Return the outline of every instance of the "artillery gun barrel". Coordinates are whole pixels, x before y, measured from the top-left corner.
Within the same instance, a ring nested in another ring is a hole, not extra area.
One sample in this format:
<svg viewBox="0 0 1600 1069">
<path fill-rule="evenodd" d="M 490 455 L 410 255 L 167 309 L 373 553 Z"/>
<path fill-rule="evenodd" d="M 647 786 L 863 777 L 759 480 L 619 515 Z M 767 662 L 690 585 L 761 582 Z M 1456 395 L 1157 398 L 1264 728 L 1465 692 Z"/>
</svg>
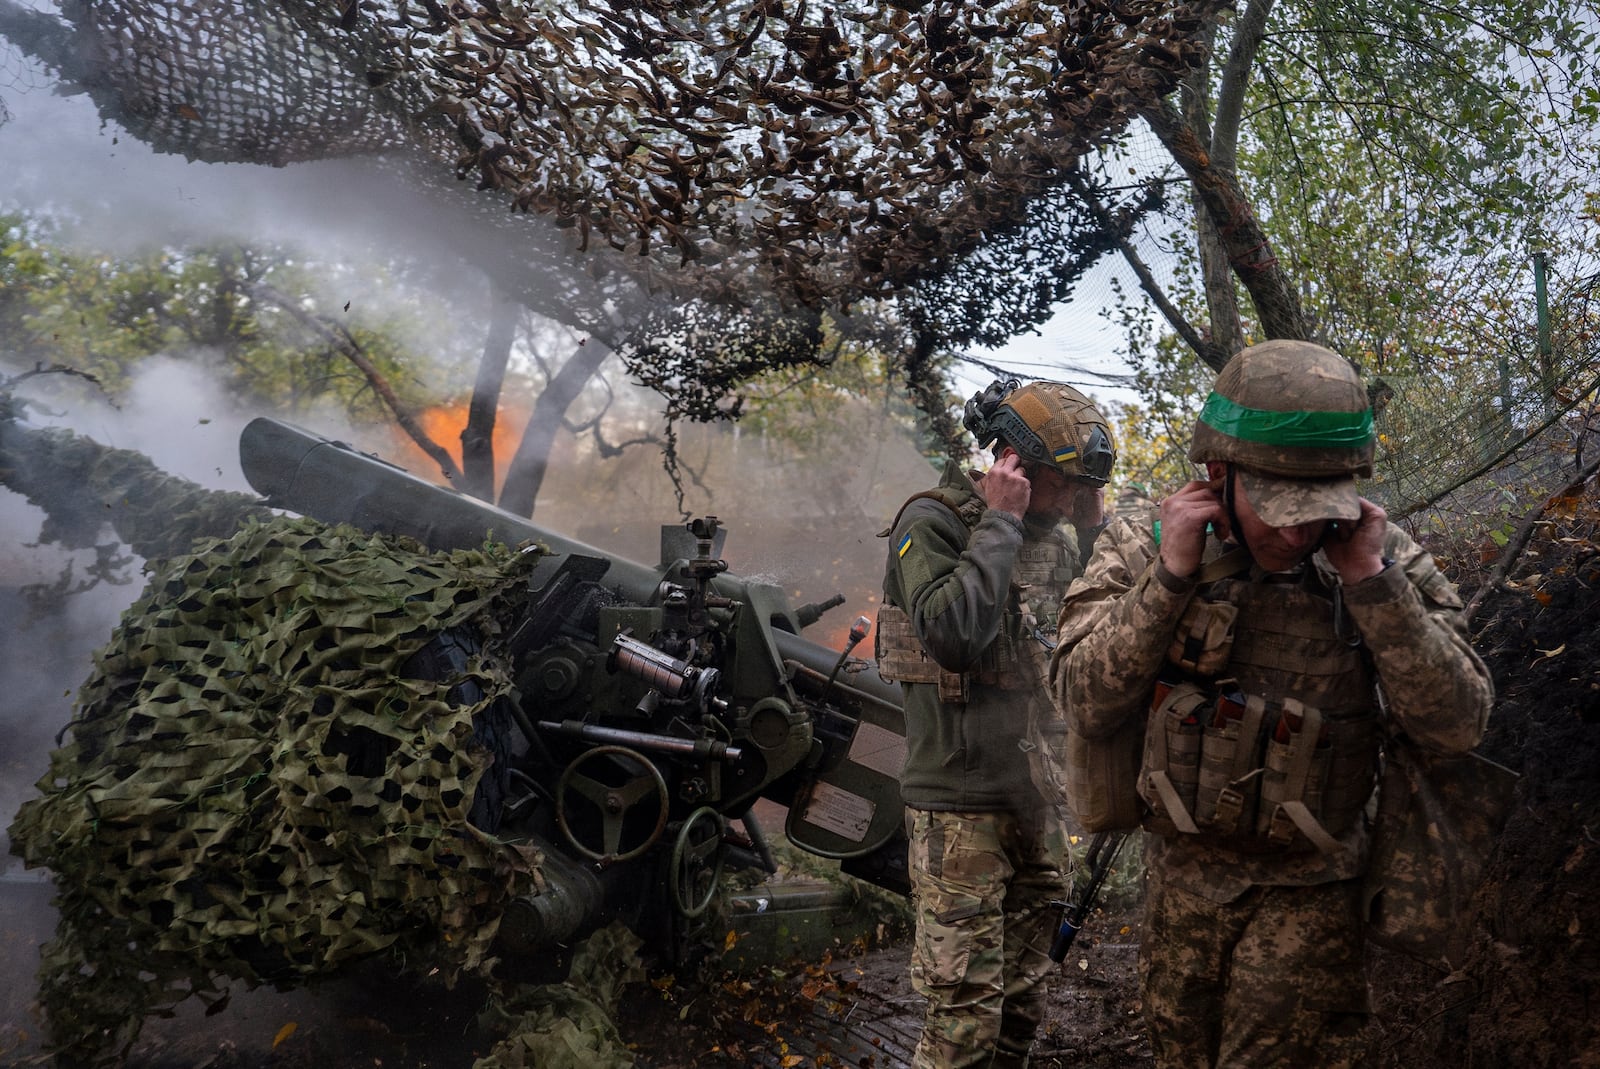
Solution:
<svg viewBox="0 0 1600 1069">
<path fill-rule="evenodd" d="M 438 551 L 474 548 L 492 540 L 514 546 L 529 540 L 543 544 L 556 556 L 578 555 L 610 561 L 604 582 L 638 603 L 650 603 L 662 579 L 662 568 L 647 568 L 537 526 L 529 520 L 455 490 L 433 484 L 381 458 L 281 421 L 263 417 L 252 420 L 240 435 L 240 459 L 245 478 L 271 505 L 331 523 L 345 523 L 379 534 L 409 536 Z"/>
<path fill-rule="evenodd" d="M 608 561 L 603 583 L 637 604 L 652 604 L 678 559 L 665 559 L 658 567 L 648 567 L 557 534 L 481 500 L 429 482 L 385 460 L 285 422 L 261 416 L 245 426 L 240 443 L 241 466 L 252 487 L 271 505 L 331 523 L 346 523 L 375 533 L 407 535 L 436 550 L 472 548 L 491 540 L 513 545 L 532 540 L 546 546 L 555 557 L 575 555 Z M 798 635 L 805 622 L 776 590 L 723 573 L 714 580 L 714 588 L 734 594 L 765 620 L 774 663 L 797 662 L 826 678 L 834 668 L 839 654 Z M 865 671 L 837 684 L 898 710 L 902 698 L 898 684 L 885 682 L 876 671 Z M 679 527 L 685 559 L 692 554 L 696 543 Z M 664 545 L 663 558 L 669 558 L 670 547 Z"/>
</svg>

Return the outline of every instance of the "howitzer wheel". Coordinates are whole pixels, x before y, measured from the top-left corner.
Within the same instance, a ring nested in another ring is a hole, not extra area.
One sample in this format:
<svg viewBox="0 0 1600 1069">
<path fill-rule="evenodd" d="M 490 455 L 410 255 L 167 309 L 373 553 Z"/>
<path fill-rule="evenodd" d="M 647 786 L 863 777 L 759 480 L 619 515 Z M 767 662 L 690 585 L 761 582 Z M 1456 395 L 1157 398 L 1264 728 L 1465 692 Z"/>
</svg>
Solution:
<svg viewBox="0 0 1600 1069">
<path fill-rule="evenodd" d="M 724 824 L 722 816 L 710 806 L 697 809 L 684 821 L 675 841 L 671 857 L 669 882 L 675 906 L 681 915 L 691 919 L 701 916 L 713 901 L 722 873 L 724 860 L 723 839 Z"/>
<path fill-rule="evenodd" d="M 670 802 L 670 792 L 660 770 L 643 755 L 632 749 L 617 745 L 604 745 L 590 749 L 572 760 L 563 771 L 556 786 L 555 795 L 557 823 L 568 843 L 584 857 L 607 864 L 634 859 L 641 855 L 659 840 L 666 826 Z M 569 800 L 574 795 L 589 801 L 600 813 L 599 850 L 582 842 L 571 826 Z M 654 825 L 641 842 L 624 849 L 622 841 L 626 817 L 653 796 L 657 807 Z M 616 785 L 610 785 L 578 769 L 605 758 L 616 758 L 639 767 L 640 771 Z"/>
</svg>

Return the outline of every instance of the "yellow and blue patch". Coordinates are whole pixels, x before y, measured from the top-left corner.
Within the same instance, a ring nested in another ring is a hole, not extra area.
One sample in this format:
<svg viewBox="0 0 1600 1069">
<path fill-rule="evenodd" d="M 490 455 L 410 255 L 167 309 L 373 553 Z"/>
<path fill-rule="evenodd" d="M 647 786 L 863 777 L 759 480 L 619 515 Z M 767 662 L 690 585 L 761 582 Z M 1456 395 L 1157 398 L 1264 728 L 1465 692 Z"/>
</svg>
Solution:
<svg viewBox="0 0 1600 1069">
<path fill-rule="evenodd" d="M 1052 457 L 1059 464 L 1078 458 L 1078 449 L 1074 446 L 1069 444 L 1055 450 Z"/>
<path fill-rule="evenodd" d="M 897 548 L 897 557 L 904 557 L 911 546 L 912 542 L 912 537 L 910 533 L 907 533 L 900 542 Z"/>
</svg>

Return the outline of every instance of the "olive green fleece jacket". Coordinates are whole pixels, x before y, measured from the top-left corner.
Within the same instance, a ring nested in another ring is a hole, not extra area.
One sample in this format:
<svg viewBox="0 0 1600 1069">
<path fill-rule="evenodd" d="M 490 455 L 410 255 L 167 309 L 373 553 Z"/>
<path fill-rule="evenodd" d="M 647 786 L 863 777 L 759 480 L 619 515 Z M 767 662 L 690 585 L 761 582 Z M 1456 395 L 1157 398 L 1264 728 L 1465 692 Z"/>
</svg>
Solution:
<svg viewBox="0 0 1600 1069">
<path fill-rule="evenodd" d="M 1024 620 L 1013 582 L 1014 564 L 1025 541 L 1064 541 L 1060 527 L 1020 522 L 1008 513 L 985 508 L 972 529 L 946 503 L 930 498 L 915 498 L 904 507 L 891 531 L 884 587 L 885 601 L 906 611 L 929 657 L 946 671 L 961 672 L 972 667 L 1005 627 L 1015 643 L 1037 641 L 1031 634 L 1023 636 Z M 903 683 L 908 753 L 899 781 L 905 804 L 918 809 L 961 811 L 1032 810 L 1042 802 L 1031 777 L 1027 754 L 1028 694 L 972 683 L 966 703 L 941 701 L 937 683 Z M 975 509 L 982 496 L 972 480 L 952 463 L 939 484 L 946 497 Z"/>
</svg>

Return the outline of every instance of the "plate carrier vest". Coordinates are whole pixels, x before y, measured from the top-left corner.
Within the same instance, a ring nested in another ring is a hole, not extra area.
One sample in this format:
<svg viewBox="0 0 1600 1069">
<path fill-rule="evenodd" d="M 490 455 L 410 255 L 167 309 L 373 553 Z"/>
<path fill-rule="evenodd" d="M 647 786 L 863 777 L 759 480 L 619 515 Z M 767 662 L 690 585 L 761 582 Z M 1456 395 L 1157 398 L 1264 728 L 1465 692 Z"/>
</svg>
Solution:
<svg viewBox="0 0 1600 1069">
<path fill-rule="evenodd" d="M 1338 838 L 1357 820 L 1373 793 L 1378 768 L 1380 707 L 1372 668 L 1344 614 L 1338 581 L 1309 561 L 1300 576 L 1255 578 L 1242 573 L 1250 558 L 1238 550 L 1232 567 L 1210 568 L 1224 577 L 1202 584 L 1181 619 L 1146 722 L 1139 794 L 1151 809 L 1142 823 L 1155 834 L 1201 836 L 1231 849 L 1253 852 L 1339 851 Z"/>
</svg>

